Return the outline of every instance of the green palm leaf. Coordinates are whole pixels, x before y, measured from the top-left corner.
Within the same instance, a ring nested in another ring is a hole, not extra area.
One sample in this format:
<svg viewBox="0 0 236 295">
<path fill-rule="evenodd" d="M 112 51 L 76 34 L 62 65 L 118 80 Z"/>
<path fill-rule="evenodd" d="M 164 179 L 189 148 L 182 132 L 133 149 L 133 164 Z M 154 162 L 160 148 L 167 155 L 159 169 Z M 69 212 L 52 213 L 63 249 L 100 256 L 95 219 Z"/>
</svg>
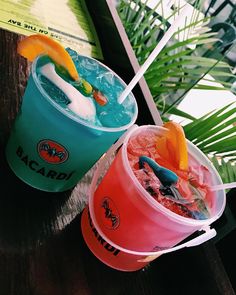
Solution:
<svg viewBox="0 0 236 295">
<path fill-rule="evenodd" d="M 236 178 L 236 169 L 235 162 L 230 160 L 229 161 L 225 161 L 224 159 L 217 157 L 211 157 L 210 159 L 215 167 L 216 169 L 219 173 L 222 179 L 223 183 L 227 183 L 234 182 Z"/>
<path fill-rule="evenodd" d="M 197 119 L 183 127 L 187 138 L 200 148 L 204 153 L 208 154 L 213 153 L 217 155 L 220 155 L 227 152 L 236 152 L 236 128 L 235 124 L 236 120 L 236 107 L 233 107 L 233 103 L 223 107 L 219 110 L 212 112 Z"/>
<path fill-rule="evenodd" d="M 196 118 L 191 115 L 190 114 L 180 110 L 178 108 L 174 107 L 174 109 L 173 107 L 170 114 L 173 115 L 179 116 L 183 118 L 183 119 L 187 119 L 193 121 L 191 120 L 196 120 Z M 161 103 L 158 104 L 158 109 L 168 108 L 169 105 L 167 104 L 164 105 Z M 165 120 L 166 122 L 168 118 L 166 116 Z"/>
<path fill-rule="evenodd" d="M 194 12 L 191 17 L 191 22 L 176 32 L 174 37 L 160 53 L 158 57 L 152 64 L 146 72 L 145 77 L 153 97 L 167 93 L 166 97 L 172 97 L 171 93 L 176 93 L 182 90 L 189 90 L 189 85 L 193 85 L 192 87 L 198 89 L 217 90 L 230 89 L 231 86 L 222 80 L 230 73 L 230 69 L 227 63 L 221 61 L 217 63 L 217 60 L 212 58 L 197 56 L 195 50 L 188 46 L 196 45 L 198 49 L 207 44 L 213 44 L 219 39 L 215 37 L 216 33 L 211 31 L 207 25 L 210 18 L 200 18 L 198 13 Z M 148 0 L 143 4 L 141 0 L 129 1 L 122 0 L 117 8 L 120 15 L 130 41 L 135 51 L 137 58 L 141 64 L 145 61 L 156 45 L 167 28 L 168 24 L 169 18 L 174 17 L 179 13 L 180 7 L 176 7 L 168 17 L 166 18 L 155 13 L 156 7 L 163 8 L 162 1 L 157 1 L 156 6 L 152 9 L 147 9 Z M 217 74 L 218 81 L 222 82 L 223 88 L 210 85 L 200 84 L 194 85 L 197 80 L 212 67 Z M 195 1 L 195 7 L 199 9 L 203 1 Z M 184 33 L 184 39 L 178 40 L 180 33 Z M 175 100 L 176 105 L 180 102 L 180 98 Z M 156 24 L 158 19 L 160 23 Z M 197 34 L 200 30 L 201 34 Z"/>
<path fill-rule="evenodd" d="M 201 53 L 209 44 L 212 46 L 219 41 L 216 37 L 216 33 L 211 31 L 208 25 L 210 18 L 200 18 L 200 12 L 194 12 L 191 16 L 191 22 L 176 32 L 171 40 L 159 54 L 157 58 L 145 73 L 145 78 L 162 117 L 163 121 L 167 121 L 170 114 L 177 115 L 190 120 L 192 122 L 184 126 L 186 137 L 200 148 L 212 161 L 219 172 L 224 182 L 228 182 L 235 181 L 236 175 L 235 167 L 236 157 L 236 128 L 235 124 L 236 120 L 236 107 L 233 105 L 228 105 L 218 110 L 213 111 L 197 119 L 184 112 L 181 112 L 177 107 L 189 90 L 193 89 L 218 90 L 231 89 L 231 83 L 225 82 L 225 78 L 232 78 L 233 76 L 229 65 L 223 61 L 223 56 L 215 58 L 203 57 Z M 168 18 L 162 17 L 156 14 L 155 10 L 158 7 L 163 10 L 162 0 L 157 1 L 156 7 L 153 9 L 147 9 L 148 0 L 144 3 L 140 0 L 121 0 L 117 8 L 136 56 L 140 64 L 143 64 L 169 26 L 168 23 L 170 17 L 175 18 L 179 12 L 180 6 L 176 7 Z M 209 73 L 214 77 L 216 82 L 220 83 L 222 87 L 207 85 L 200 82 L 204 81 L 207 82 L 206 74 Z M 196 0 L 194 6 L 198 11 L 204 0 Z"/>
</svg>

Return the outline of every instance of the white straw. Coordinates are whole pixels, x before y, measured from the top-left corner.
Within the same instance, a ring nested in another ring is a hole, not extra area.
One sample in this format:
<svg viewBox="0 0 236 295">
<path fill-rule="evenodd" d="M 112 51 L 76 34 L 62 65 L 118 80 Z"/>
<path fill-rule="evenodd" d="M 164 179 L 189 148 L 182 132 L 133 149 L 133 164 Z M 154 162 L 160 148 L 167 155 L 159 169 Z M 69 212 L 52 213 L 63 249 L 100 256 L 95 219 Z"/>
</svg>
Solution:
<svg viewBox="0 0 236 295">
<path fill-rule="evenodd" d="M 233 183 L 226 183 L 218 185 L 211 186 L 210 189 L 210 190 L 214 191 L 219 190 L 223 190 L 227 189 L 236 188 L 236 182 L 231 182 Z"/>
<path fill-rule="evenodd" d="M 187 12 L 189 8 L 187 4 L 182 11 L 167 31 L 154 49 L 145 62 L 140 68 L 135 75 L 131 81 L 118 99 L 118 103 L 120 103 L 121 104 L 130 93 L 134 87 L 138 82 L 144 74 L 145 72 L 160 52 L 170 39 L 174 33 L 178 30 L 180 24 L 184 19 L 186 15 L 187 17 Z"/>
</svg>

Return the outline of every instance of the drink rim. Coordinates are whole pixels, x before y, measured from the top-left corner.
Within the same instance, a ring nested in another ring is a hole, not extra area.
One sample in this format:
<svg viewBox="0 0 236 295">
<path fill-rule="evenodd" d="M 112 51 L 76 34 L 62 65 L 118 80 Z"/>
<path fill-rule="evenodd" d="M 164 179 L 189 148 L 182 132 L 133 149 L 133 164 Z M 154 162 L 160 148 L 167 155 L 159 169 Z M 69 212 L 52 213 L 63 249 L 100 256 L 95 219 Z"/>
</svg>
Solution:
<svg viewBox="0 0 236 295">
<path fill-rule="evenodd" d="M 121 131 L 126 130 L 131 126 L 133 125 L 137 118 L 138 114 L 138 106 L 135 97 L 132 92 L 130 94 L 133 99 L 135 113 L 134 111 L 131 121 L 127 124 L 119 127 L 115 127 L 97 126 L 84 121 L 77 116 L 77 117 L 71 114 L 56 103 L 44 89 L 41 84 L 36 73 L 37 64 L 39 60 L 46 56 L 47 55 L 40 55 L 33 61 L 32 66 L 32 71 L 31 71 L 33 79 L 38 89 L 43 96 L 44 97 L 61 113 L 70 119 L 80 124 L 95 130 L 109 132 L 117 132 Z M 113 73 L 113 75 L 117 77 L 124 86 L 125 87 L 127 86 L 125 82 L 112 70 L 110 68 L 94 58 L 88 56 L 82 55 L 81 55 L 77 53 L 79 57 L 86 58 L 93 60 L 98 63 L 101 67 L 105 68 L 109 71 Z"/>
<path fill-rule="evenodd" d="M 141 197 L 150 204 L 156 209 L 160 210 L 166 214 L 170 218 L 180 222 L 180 223 L 184 223 L 188 225 L 194 225 L 198 226 L 203 225 L 209 225 L 219 218 L 223 213 L 226 203 L 226 196 L 224 190 L 216 192 L 216 194 L 221 192 L 223 195 L 223 202 L 221 207 L 219 211 L 211 217 L 203 220 L 199 220 L 182 216 L 178 214 L 173 212 L 162 205 L 157 201 L 145 190 L 136 177 L 132 170 L 128 160 L 127 151 L 128 142 L 131 136 L 135 133 L 140 131 L 140 129 L 150 129 L 150 127 L 156 130 L 158 129 L 163 131 L 167 130 L 165 128 L 160 126 L 154 125 L 143 125 L 133 129 L 127 135 L 125 139 L 121 149 L 122 157 L 124 165 L 124 168 L 129 175 L 132 179 L 136 187 L 140 192 Z M 214 179 L 218 181 L 218 184 L 222 184 L 222 181 L 217 171 L 209 159 L 205 155 L 202 151 L 198 149 L 199 154 L 203 157 L 208 164 L 209 169 L 209 165 L 214 174 Z M 197 147 L 187 139 L 188 147 L 192 149 Z M 196 158 L 197 156 L 188 150 L 188 152 Z"/>
</svg>

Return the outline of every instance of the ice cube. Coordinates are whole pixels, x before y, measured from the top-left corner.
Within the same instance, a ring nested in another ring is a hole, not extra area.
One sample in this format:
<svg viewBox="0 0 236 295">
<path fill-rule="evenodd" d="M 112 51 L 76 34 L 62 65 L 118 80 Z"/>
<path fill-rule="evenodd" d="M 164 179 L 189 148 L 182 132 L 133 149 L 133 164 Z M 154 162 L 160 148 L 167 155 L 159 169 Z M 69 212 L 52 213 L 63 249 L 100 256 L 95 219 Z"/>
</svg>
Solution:
<svg viewBox="0 0 236 295">
<path fill-rule="evenodd" d="M 132 113 L 131 113 L 123 107 L 125 106 L 120 105 L 115 102 L 113 103 L 109 102 L 104 106 L 97 106 L 98 114 L 99 119 L 104 126 L 111 127 L 116 127 L 123 126 L 127 124 L 131 121 Z"/>
</svg>

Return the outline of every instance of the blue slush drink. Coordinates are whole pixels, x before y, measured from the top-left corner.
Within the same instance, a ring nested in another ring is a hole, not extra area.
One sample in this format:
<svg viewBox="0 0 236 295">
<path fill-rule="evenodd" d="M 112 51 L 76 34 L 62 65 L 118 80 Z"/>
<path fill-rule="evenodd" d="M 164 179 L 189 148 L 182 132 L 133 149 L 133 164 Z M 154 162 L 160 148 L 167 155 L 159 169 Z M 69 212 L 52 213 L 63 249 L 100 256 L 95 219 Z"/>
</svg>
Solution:
<svg viewBox="0 0 236 295">
<path fill-rule="evenodd" d="M 101 105 L 94 100 L 93 96 L 81 91 L 81 85 L 76 85 L 46 56 L 40 56 L 34 61 L 20 110 L 15 121 L 6 149 L 6 157 L 11 168 L 18 177 L 31 186 L 38 189 L 51 192 L 58 192 L 67 190 L 74 187 L 77 183 L 95 163 L 109 148 L 136 120 L 138 111 L 136 100 L 131 93 L 121 105 L 116 101 L 127 85 L 111 70 L 103 64 L 92 58 L 78 55 L 75 51 L 68 49 L 82 80 L 91 84 L 93 88 L 100 92 L 108 99 L 106 105 Z"/>
</svg>

